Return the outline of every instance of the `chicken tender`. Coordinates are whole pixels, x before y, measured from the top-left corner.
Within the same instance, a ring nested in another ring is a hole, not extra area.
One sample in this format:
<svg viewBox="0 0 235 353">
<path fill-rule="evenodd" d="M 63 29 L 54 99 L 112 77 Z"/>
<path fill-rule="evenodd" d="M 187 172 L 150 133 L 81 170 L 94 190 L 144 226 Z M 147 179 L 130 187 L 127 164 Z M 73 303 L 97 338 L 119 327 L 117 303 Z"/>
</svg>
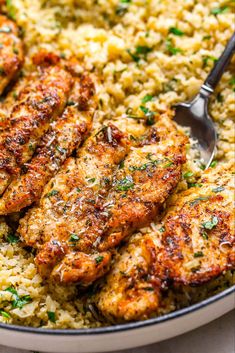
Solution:
<svg viewBox="0 0 235 353">
<path fill-rule="evenodd" d="M 53 269 L 52 277 L 62 282 L 80 282 L 87 285 L 94 280 L 90 273 L 94 273 L 96 279 L 106 271 L 106 262 L 110 263 L 110 254 L 96 254 L 93 250 L 94 243 L 108 214 L 102 211 L 101 205 L 107 196 L 108 191 L 112 184 L 112 174 L 126 154 L 129 147 L 128 138 L 112 124 L 91 135 L 79 152 L 79 158 L 68 158 L 60 171 L 50 182 L 44 191 L 39 206 L 30 210 L 20 222 L 19 232 L 27 244 L 39 248 L 39 252 L 36 258 L 39 271 L 44 277 L 48 277 Z M 84 253 L 92 254 L 88 256 Z"/>
<path fill-rule="evenodd" d="M 63 163 L 71 154 L 82 142 L 91 128 L 91 124 L 96 104 L 94 82 L 87 76 L 82 76 L 81 79 L 77 79 L 75 83 L 71 94 L 69 98 L 68 105 L 60 118 L 56 121 L 52 123 L 51 128 L 43 137 L 31 161 L 23 165 L 23 173 L 10 184 L 0 200 L 0 214 L 6 214 L 20 211 L 23 208 L 30 205 L 39 199 L 47 182 L 53 177 Z M 89 86 L 89 93 L 86 92 L 87 98 L 87 102 L 85 106 L 84 101 L 84 90 L 86 90 Z"/>
<path fill-rule="evenodd" d="M 21 92 L 12 110 L 10 118 L 10 125 L 9 129 L 5 130 L 0 137 L 0 195 L 9 184 L 12 176 L 19 173 L 19 167 L 31 159 L 37 145 L 41 138 L 49 128 L 51 121 L 60 115 L 64 108 L 73 83 L 73 80 L 70 74 L 58 65 L 52 65 L 48 67 L 38 67 L 38 72 L 34 74 L 32 80 L 30 78 L 28 83 Z"/>
<path fill-rule="evenodd" d="M 16 75 L 20 68 L 23 62 L 23 51 L 22 42 L 20 38 L 19 39 L 18 29 L 15 23 L 4 16 L 0 14 L 0 96 L 4 90 L 10 82 Z"/>
<path fill-rule="evenodd" d="M 185 136 L 177 132 L 176 128 L 168 117 L 165 114 L 154 127 L 150 128 L 148 134 L 142 138 L 138 146 L 132 148 L 129 154 L 123 162 L 122 168 L 118 170 L 115 176 L 113 186 L 107 200 L 110 217 L 106 225 L 105 233 L 101 240 L 99 249 L 106 250 L 120 244 L 121 240 L 132 233 L 136 230 L 149 224 L 159 214 L 164 203 L 177 185 L 181 177 L 181 173 L 182 165 L 185 161 L 185 145 L 187 140 Z"/>
<path fill-rule="evenodd" d="M 167 286 L 169 282 L 175 285 L 200 285 L 218 276 L 224 272 L 235 268 L 233 209 L 234 181 L 232 174 L 232 165 L 220 168 L 207 170 L 201 180 L 199 186 L 191 188 L 175 197 L 175 201 L 161 222 L 156 226 L 157 230 L 145 235 L 140 233 L 132 237 L 126 246 L 122 249 L 115 262 L 111 271 L 107 276 L 106 283 L 96 297 L 97 305 L 102 314 L 109 318 L 117 319 L 121 321 L 146 319 L 156 312 L 161 304 L 161 288 Z"/>
</svg>

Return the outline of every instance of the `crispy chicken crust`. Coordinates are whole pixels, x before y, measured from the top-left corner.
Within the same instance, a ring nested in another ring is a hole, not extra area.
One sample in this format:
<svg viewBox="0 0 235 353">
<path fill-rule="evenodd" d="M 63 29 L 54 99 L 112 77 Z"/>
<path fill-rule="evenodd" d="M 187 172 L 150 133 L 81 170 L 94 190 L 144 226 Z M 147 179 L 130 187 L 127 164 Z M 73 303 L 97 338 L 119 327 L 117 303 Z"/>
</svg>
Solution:
<svg viewBox="0 0 235 353">
<path fill-rule="evenodd" d="M 208 170 L 202 178 L 198 187 L 191 188 L 175 197 L 175 201 L 161 222 L 155 226 L 157 230 L 147 234 L 138 234 L 132 237 L 117 257 L 112 269 L 106 279 L 106 283 L 96 297 L 96 302 L 99 309 L 104 316 L 121 321 L 147 319 L 161 306 L 161 288 L 167 286 L 169 282 L 175 285 L 199 285 L 205 283 L 226 271 L 235 268 L 235 246 L 233 215 L 234 180 L 232 175 L 233 165 Z"/>
<path fill-rule="evenodd" d="M 89 285 L 104 274 L 109 267 L 112 253 L 115 247 L 119 245 L 122 239 L 128 236 L 135 230 L 150 223 L 153 218 L 157 216 L 164 202 L 176 186 L 181 177 L 181 167 L 185 160 L 185 147 L 186 139 L 183 135 L 179 134 L 170 120 L 165 115 L 155 127 L 150 128 L 147 135 L 142 137 L 137 147 L 132 146 L 129 153 L 129 143 L 126 137 L 113 125 L 107 126 L 87 140 L 80 152 L 80 158 L 68 160 L 63 168 L 46 189 L 38 207 L 30 211 L 20 223 L 19 232 L 29 246 L 38 246 L 40 250 L 36 258 L 40 273 L 45 277 L 49 276 L 62 283 L 76 282 L 82 285 Z"/>
<path fill-rule="evenodd" d="M 82 142 L 85 138 L 90 130 L 94 111 L 96 107 L 95 90 L 93 81 L 87 76 L 83 76 L 76 80 L 71 93 L 69 97 L 68 104 L 61 117 L 51 124 L 51 128 L 43 137 L 31 161 L 23 165 L 23 171 L 26 170 L 26 172 L 22 173 L 18 178 L 14 179 L 5 192 L 0 200 L 0 214 L 6 214 L 20 211 L 23 208 L 30 205 L 39 199 L 47 182 L 53 177 L 63 163 Z M 84 88 L 86 91 L 86 108 L 84 105 Z M 82 98 L 82 104 L 80 103 Z"/>
<path fill-rule="evenodd" d="M 35 259 L 40 273 L 45 277 L 51 276 L 60 282 L 81 282 L 85 285 L 90 283 L 92 279 L 101 276 L 107 269 L 105 264 L 110 262 L 110 253 L 91 254 L 94 242 L 102 229 L 104 221 L 107 216 L 101 207 L 112 183 L 112 174 L 126 154 L 129 147 L 129 143 L 125 135 L 114 126 L 110 125 L 94 133 L 85 143 L 79 152 L 79 158 L 69 158 L 56 176 L 50 182 L 44 191 L 39 206 L 30 210 L 20 222 L 19 232 L 28 245 L 38 247 L 40 251 Z"/>
<path fill-rule="evenodd" d="M 4 90 L 20 69 L 23 62 L 23 49 L 22 42 L 19 37 L 18 33 L 18 29 L 15 23 L 4 16 L 0 14 L 0 96 Z"/>
<path fill-rule="evenodd" d="M 0 137 L 0 195 L 10 183 L 12 176 L 17 175 L 21 166 L 25 163 L 30 160 L 40 140 L 50 127 L 50 123 L 61 114 L 64 108 L 73 83 L 73 80 L 70 74 L 58 65 L 46 67 L 38 67 L 37 72 L 33 74 L 31 80 L 30 77 L 27 84 L 21 91 L 11 113 L 10 117 L 9 128 L 2 133 Z"/>
</svg>

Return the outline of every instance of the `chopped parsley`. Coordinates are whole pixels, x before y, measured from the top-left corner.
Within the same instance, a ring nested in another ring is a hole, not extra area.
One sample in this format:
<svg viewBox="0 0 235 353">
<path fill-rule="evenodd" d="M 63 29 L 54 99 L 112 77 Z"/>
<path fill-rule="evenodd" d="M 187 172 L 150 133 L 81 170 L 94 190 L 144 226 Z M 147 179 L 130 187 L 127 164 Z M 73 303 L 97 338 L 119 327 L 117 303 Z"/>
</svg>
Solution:
<svg viewBox="0 0 235 353">
<path fill-rule="evenodd" d="M 202 251 L 197 251 L 199 252 L 194 253 L 194 257 L 196 258 L 201 257 L 205 256 L 204 255 Z"/>
<path fill-rule="evenodd" d="M 166 47 L 168 51 L 171 55 L 175 55 L 179 53 L 182 53 L 182 49 L 174 47 L 172 43 L 172 39 L 171 38 L 167 38 L 166 43 Z"/>
<path fill-rule="evenodd" d="M 146 60 L 147 56 L 148 53 L 152 51 L 152 48 L 145 46 L 137 46 L 134 53 L 130 51 L 132 50 L 128 49 L 127 50 L 128 53 L 135 62 L 139 62 L 142 59 Z"/>
<path fill-rule="evenodd" d="M 203 64 L 203 66 L 206 66 L 208 63 L 208 61 L 212 61 L 214 63 L 218 61 L 218 59 L 216 57 L 212 56 L 205 56 L 202 58 Z"/>
<path fill-rule="evenodd" d="M 215 161 L 212 161 L 209 167 L 213 168 L 217 166 L 218 162 L 219 161 L 213 160 Z"/>
<path fill-rule="evenodd" d="M 186 179 L 191 177 L 195 174 L 193 172 L 189 171 L 185 173 L 184 172 L 183 177 Z"/>
<path fill-rule="evenodd" d="M 152 287 L 144 287 L 143 289 L 146 291 L 154 291 L 154 288 Z"/>
<path fill-rule="evenodd" d="M 152 48 L 151 48 L 147 46 L 137 46 L 136 49 L 136 54 L 142 55 L 146 56 L 148 53 L 152 51 Z"/>
<path fill-rule="evenodd" d="M 119 169 L 123 169 L 124 167 L 124 160 L 122 160 L 119 164 Z"/>
<path fill-rule="evenodd" d="M 202 40 L 208 40 L 212 38 L 212 36 L 211 35 L 207 35 L 203 37 Z"/>
<path fill-rule="evenodd" d="M 128 11 L 128 7 L 131 2 L 131 0 L 120 0 L 120 4 L 117 7 L 115 12 L 117 14 L 115 15 L 122 16 Z"/>
<path fill-rule="evenodd" d="M 56 149 L 62 154 L 66 154 L 67 150 L 59 146 L 56 146 Z"/>
<path fill-rule="evenodd" d="M 48 193 L 47 193 L 45 197 L 49 197 L 48 198 L 52 196 L 54 196 L 60 193 L 58 192 L 60 191 L 54 190 L 52 190 Z"/>
<path fill-rule="evenodd" d="M 54 324 L 56 321 L 55 312 L 49 311 L 47 313 L 49 321 L 53 322 Z"/>
<path fill-rule="evenodd" d="M 150 101 L 152 101 L 153 97 L 152 95 L 148 94 L 147 94 L 142 98 L 141 102 L 144 104 Z"/>
<path fill-rule="evenodd" d="M 94 183 L 96 179 L 97 178 L 90 178 L 86 180 L 90 183 Z"/>
<path fill-rule="evenodd" d="M 142 106 L 141 104 L 140 109 L 145 115 L 147 119 L 146 120 L 146 124 L 149 126 L 153 125 L 155 122 L 154 118 L 155 114 L 155 113 L 148 108 L 144 106 Z"/>
<path fill-rule="evenodd" d="M 76 190 L 78 192 L 82 191 L 81 190 L 81 189 L 77 187 Z"/>
<path fill-rule="evenodd" d="M 189 188 L 194 187 L 201 187 L 204 185 L 200 183 L 188 183 L 188 186 Z"/>
<path fill-rule="evenodd" d="M 11 0 L 6 0 L 6 3 L 8 15 L 11 19 L 15 20 L 16 19 L 15 10 L 13 4 L 12 5 L 13 1 Z"/>
<path fill-rule="evenodd" d="M 6 237 L 7 242 L 9 242 L 11 244 L 18 243 L 20 241 L 19 237 L 18 237 L 14 234 L 13 233 L 9 233 Z"/>
<path fill-rule="evenodd" d="M 70 237 L 70 241 L 72 242 L 76 242 L 80 239 L 78 235 L 76 233 L 72 233 Z"/>
<path fill-rule="evenodd" d="M 210 219 L 212 220 L 207 221 L 202 223 L 202 227 L 208 230 L 212 230 L 218 223 L 218 218 L 215 216 L 214 216 Z"/>
<path fill-rule="evenodd" d="M 208 234 L 204 231 L 205 232 L 201 232 L 203 233 L 201 234 L 203 239 L 206 240 L 208 240 Z"/>
<path fill-rule="evenodd" d="M 5 318 L 9 319 L 11 317 L 9 313 L 5 312 L 4 310 L 0 310 L 0 314 Z"/>
<path fill-rule="evenodd" d="M 184 32 L 179 29 L 175 27 L 170 27 L 169 32 L 169 33 L 179 36 L 183 36 L 184 34 Z"/>
<path fill-rule="evenodd" d="M 148 167 L 153 166 L 154 166 L 160 163 L 160 161 L 158 160 L 153 160 L 151 161 L 139 166 L 129 166 L 128 170 L 129 169 L 131 171 L 139 171 L 146 170 Z"/>
<path fill-rule="evenodd" d="M 229 81 L 229 85 L 232 86 L 234 91 L 235 91 L 235 77 L 234 77 Z"/>
<path fill-rule="evenodd" d="M 220 102 L 220 103 L 224 101 L 224 99 L 223 95 L 219 92 L 216 97 L 217 101 Z"/>
<path fill-rule="evenodd" d="M 134 182 L 132 177 L 131 176 L 127 176 L 123 179 L 119 180 L 116 184 L 116 189 L 120 191 L 128 191 L 128 190 L 133 188 L 134 186 Z"/>
<path fill-rule="evenodd" d="M 216 8 L 215 8 L 211 10 L 211 14 L 215 15 L 215 16 L 219 14 L 222 14 L 228 11 L 229 9 L 229 7 L 227 6 L 222 6 L 224 7 Z"/>
<path fill-rule="evenodd" d="M 192 206 L 196 205 L 201 201 L 206 201 L 211 197 L 207 196 L 202 196 L 197 198 L 196 198 L 192 201 L 190 202 L 190 206 Z"/>
<path fill-rule="evenodd" d="M 165 227 L 163 226 L 158 230 L 162 233 L 165 232 Z"/>
<path fill-rule="evenodd" d="M 99 264 L 103 261 L 104 257 L 103 256 L 99 256 L 95 258 L 96 263 Z"/>
<path fill-rule="evenodd" d="M 22 309 L 23 306 L 31 302 L 32 300 L 30 296 L 31 295 L 27 295 L 19 296 L 18 293 L 14 287 L 9 287 L 5 289 L 5 291 L 10 292 L 13 296 L 12 306 L 13 308 L 17 308 Z"/>
<path fill-rule="evenodd" d="M 76 103 L 73 101 L 68 101 L 67 104 L 67 106 L 74 106 Z"/>
<path fill-rule="evenodd" d="M 164 165 L 163 168 L 167 168 L 173 165 L 174 163 L 171 161 L 170 161 Z"/>
<path fill-rule="evenodd" d="M 216 193 L 220 192 L 224 190 L 224 187 L 223 186 L 219 186 L 219 187 L 214 188 L 211 190 L 215 193 Z"/>
</svg>

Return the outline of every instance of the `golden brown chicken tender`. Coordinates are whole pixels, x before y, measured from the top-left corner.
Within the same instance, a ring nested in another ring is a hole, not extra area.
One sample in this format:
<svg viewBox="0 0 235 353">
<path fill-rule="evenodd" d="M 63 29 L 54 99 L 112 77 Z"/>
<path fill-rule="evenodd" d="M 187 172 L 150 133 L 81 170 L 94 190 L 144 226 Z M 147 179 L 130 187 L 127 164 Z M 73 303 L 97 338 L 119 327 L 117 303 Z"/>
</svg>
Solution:
<svg viewBox="0 0 235 353">
<path fill-rule="evenodd" d="M 21 175 L 12 181 L 0 200 L 0 214 L 7 214 L 20 211 L 23 208 L 30 205 L 39 199 L 47 182 L 53 177 L 63 163 L 82 142 L 90 130 L 95 107 L 96 107 L 95 90 L 93 81 L 87 76 L 83 76 L 79 79 L 77 78 L 69 97 L 68 104 L 61 117 L 51 124 L 49 131 L 44 135 L 31 161 L 23 165 L 22 171 Z M 87 90 L 89 86 L 89 91 L 87 95 L 87 103 L 84 111 L 84 90 Z"/>
<path fill-rule="evenodd" d="M 41 138 L 49 128 L 52 121 L 60 115 L 64 108 L 73 83 L 72 76 L 59 65 L 51 65 L 44 67 L 39 66 L 35 72 L 21 91 L 13 108 L 10 117 L 9 128 L 3 131 L 0 137 L 0 195 L 10 183 L 12 176 L 17 175 L 21 166 L 30 160 Z"/>
<path fill-rule="evenodd" d="M 23 62 L 23 51 L 22 42 L 19 36 L 18 29 L 15 23 L 4 16 L 0 14 L 0 96 L 4 90 L 10 82 L 13 79 L 20 68 Z"/>
<path fill-rule="evenodd" d="M 121 161 L 125 156 L 129 147 L 129 143 L 126 136 L 113 125 L 109 125 L 100 131 L 94 133 L 85 143 L 79 152 L 79 158 L 69 158 L 56 176 L 50 182 L 45 189 L 38 207 L 32 209 L 20 222 L 19 232 L 28 245 L 38 247 L 39 251 L 36 260 L 40 273 L 46 278 L 53 269 L 52 276 L 62 282 L 80 282 L 85 285 L 93 281 L 92 272 L 97 279 L 106 269 L 106 259 L 109 264 L 110 254 L 97 254 L 93 251 L 94 243 L 102 229 L 106 214 L 102 209 L 102 205 L 112 184 L 112 176 Z M 85 253 L 93 253 L 86 257 Z"/>
<path fill-rule="evenodd" d="M 121 251 L 117 258 L 102 290 L 96 297 L 97 305 L 102 314 L 109 318 L 111 317 L 121 321 L 145 319 L 151 316 L 161 306 L 161 287 L 166 287 L 169 281 L 175 285 L 200 285 L 220 275 L 225 271 L 235 268 L 235 246 L 233 214 L 234 179 L 232 173 L 232 165 L 208 170 L 202 178 L 198 187 L 194 187 L 178 195 L 175 201 L 161 222 L 156 226 L 158 230 L 144 235 L 140 233 L 132 237 L 128 243 Z"/>
</svg>

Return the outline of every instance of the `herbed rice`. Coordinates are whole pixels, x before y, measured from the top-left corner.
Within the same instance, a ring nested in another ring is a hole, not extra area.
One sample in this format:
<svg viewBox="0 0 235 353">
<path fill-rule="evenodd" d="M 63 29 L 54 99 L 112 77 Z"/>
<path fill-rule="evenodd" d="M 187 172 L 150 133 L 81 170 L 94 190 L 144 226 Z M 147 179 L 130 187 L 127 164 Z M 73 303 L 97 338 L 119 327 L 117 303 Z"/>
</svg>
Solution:
<svg viewBox="0 0 235 353">
<path fill-rule="evenodd" d="M 128 1 L 110 0 L 12 0 L 7 2 L 9 15 L 14 18 L 23 31 L 27 56 L 24 71 L 30 70 L 30 56 L 41 48 L 56 51 L 63 57 L 76 56 L 85 66 L 88 72 L 94 72 L 100 80 L 98 92 L 99 100 L 99 107 L 94 124 L 99 125 L 108 120 L 112 120 L 122 129 L 133 135 L 138 134 L 145 127 L 137 121 L 126 118 L 126 112 L 131 110 L 133 114 L 140 115 L 141 100 L 147 93 L 153 97 L 145 106 L 159 114 L 171 108 L 174 103 L 191 99 L 197 92 L 234 30 L 234 1 L 192 0 L 132 0 Z M 21 246 L 2 217 L 0 221 L 0 314 L 0 321 L 37 327 L 66 328 L 98 327 L 108 323 L 97 320 L 91 303 L 85 301 L 77 295 L 77 287 L 52 286 L 44 283 L 37 272 L 33 254 Z M 210 101 L 210 113 L 216 124 L 219 136 L 218 148 L 214 163 L 225 163 L 234 157 L 235 80 L 234 59 L 229 68 L 223 76 L 219 85 Z M 182 288 L 176 291 L 168 291 L 164 299 L 164 306 L 155 314 L 160 315 L 203 299 L 229 286 L 234 281 L 230 272 L 201 288 Z M 185 189 L 199 177 L 202 171 L 194 141 L 191 141 L 188 151 L 188 159 L 183 172 L 192 172 L 193 176 L 179 183 L 178 191 Z M 170 33 L 170 28 L 180 29 L 180 34 Z M 14 287 L 17 292 L 6 290 Z"/>
</svg>

